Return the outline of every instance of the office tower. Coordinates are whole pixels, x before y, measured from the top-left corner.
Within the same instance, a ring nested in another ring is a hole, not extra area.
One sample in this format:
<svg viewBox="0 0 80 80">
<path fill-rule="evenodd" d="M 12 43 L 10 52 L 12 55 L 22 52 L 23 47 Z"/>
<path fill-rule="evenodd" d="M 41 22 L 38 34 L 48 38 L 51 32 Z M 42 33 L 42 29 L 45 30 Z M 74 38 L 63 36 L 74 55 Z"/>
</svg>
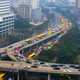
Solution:
<svg viewBox="0 0 80 80">
<path fill-rule="evenodd" d="M 29 5 L 24 4 L 20 4 L 17 8 L 17 13 L 20 17 L 24 19 L 29 20 L 31 19 L 31 6 Z"/>
<path fill-rule="evenodd" d="M 55 2 L 57 0 L 48 0 L 48 2 Z"/>
<path fill-rule="evenodd" d="M 31 0 L 20 0 L 19 2 L 18 0 L 17 7 L 15 8 L 17 12 L 17 16 L 18 15 L 22 18 L 28 20 L 32 19 L 31 18 Z"/>
<path fill-rule="evenodd" d="M 31 1 L 33 0 L 16 0 L 17 7 L 18 6 L 21 4 L 31 5 Z"/>
<path fill-rule="evenodd" d="M 40 0 L 32 0 L 32 14 L 31 21 L 35 22 L 36 23 L 43 21 L 42 20 L 42 13 L 40 4 Z"/>
<path fill-rule="evenodd" d="M 13 12 L 11 11 L 10 4 L 10 0 L 0 0 L 0 36 L 4 37 L 4 35 L 11 34 L 14 29 L 14 20 L 15 16 Z"/>
<path fill-rule="evenodd" d="M 76 10 L 74 14 L 76 18 L 76 20 L 74 20 L 78 23 L 77 24 L 80 31 L 80 0 L 76 0 Z"/>
<path fill-rule="evenodd" d="M 42 13 L 40 8 L 39 8 L 32 10 L 32 18 L 31 18 L 33 22 L 37 22 L 35 23 L 40 22 L 41 22 L 42 18 Z"/>
<path fill-rule="evenodd" d="M 67 7 L 69 3 L 69 0 L 55 0 L 55 4 L 61 7 Z"/>
<path fill-rule="evenodd" d="M 20 16 L 18 17 L 20 17 L 26 20 L 31 21 L 41 21 L 42 14 L 40 4 L 40 0 L 17 0 L 16 3 L 18 5 L 15 6 L 16 14 Z"/>
<path fill-rule="evenodd" d="M 79 8 L 80 8 L 80 0 L 76 0 L 76 7 Z"/>
<path fill-rule="evenodd" d="M 68 6 L 71 7 L 76 7 L 76 0 L 68 0 Z"/>
<path fill-rule="evenodd" d="M 32 9 L 36 9 L 40 7 L 40 3 L 39 5 L 40 0 L 32 0 L 31 4 L 32 2 Z"/>
</svg>

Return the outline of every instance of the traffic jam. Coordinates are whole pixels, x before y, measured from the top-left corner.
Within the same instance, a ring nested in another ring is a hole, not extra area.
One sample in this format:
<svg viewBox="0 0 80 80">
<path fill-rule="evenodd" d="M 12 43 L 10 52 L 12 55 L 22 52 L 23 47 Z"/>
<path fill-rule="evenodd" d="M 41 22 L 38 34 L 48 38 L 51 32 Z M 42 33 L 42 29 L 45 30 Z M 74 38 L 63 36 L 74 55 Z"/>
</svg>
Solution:
<svg viewBox="0 0 80 80">
<path fill-rule="evenodd" d="M 37 60 L 31 60 L 33 61 L 28 60 L 28 61 L 25 62 L 32 65 L 30 66 L 25 67 L 25 69 L 36 69 L 37 67 L 38 70 L 51 71 L 56 72 L 54 71 L 58 72 L 59 70 L 59 72 L 68 73 L 75 73 L 73 72 L 80 74 L 80 65 L 76 64 L 78 65 L 74 64 L 64 64 L 52 63 L 48 63 Z"/>
</svg>

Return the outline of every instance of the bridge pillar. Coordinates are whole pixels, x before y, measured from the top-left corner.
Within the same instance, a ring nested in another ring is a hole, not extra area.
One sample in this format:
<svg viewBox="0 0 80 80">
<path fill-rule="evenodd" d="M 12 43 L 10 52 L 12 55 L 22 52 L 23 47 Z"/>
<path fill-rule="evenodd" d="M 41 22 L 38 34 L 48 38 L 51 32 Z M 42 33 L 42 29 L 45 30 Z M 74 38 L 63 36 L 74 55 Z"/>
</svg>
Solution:
<svg viewBox="0 0 80 80">
<path fill-rule="evenodd" d="M 48 80 L 52 79 L 51 78 L 51 75 L 49 73 L 48 75 Z"/>
<path fill-rule="evenodd" d="M 17 76 L 17 80 L 20 80 L 20 76 L 19 71 L 18 69 Z"/>
</svg>

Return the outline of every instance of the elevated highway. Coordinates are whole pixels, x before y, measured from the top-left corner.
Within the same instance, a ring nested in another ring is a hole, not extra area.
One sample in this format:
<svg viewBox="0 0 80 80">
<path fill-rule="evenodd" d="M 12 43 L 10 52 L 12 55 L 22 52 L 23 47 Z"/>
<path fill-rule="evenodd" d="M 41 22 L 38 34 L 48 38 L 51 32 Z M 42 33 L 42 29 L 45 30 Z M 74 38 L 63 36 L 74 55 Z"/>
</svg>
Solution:
<svg viewBox="0 0 80 80">
<path fill-rule="evenodd" d="M 71 26 L 71 22 L 70 22 L 66 19 L 63 18 L 65 17 L 61 17 L 61 25 L 58 26 L 60 27 L 50 28 L 46 31 L 40 34 L 33 36 L 30 38 L 17 42 L 6 47 L 2 48 L 0 48 L 0 54 L 4 54 L 2 53 L 6 54 L 11 58 L 16 60 L 15 56 L 13 55 L 18 55 L 19 56 L 20 55 L 20 51 L 21 51 L 26 48 L 26 49 L 29 48 L 30 48 L 29 52 L 28 50 L 27 53 L 33 51 L 33 49 L 31 49 L 35 46 L 39 48 L 35 48 L 37 49 L 33 52 L 37 51 L 36 52 L 36 53 L 39 52 L 38 55 L 40 53 L 39 49 L 41 45 L 42 47 L 44 43 L 45 45 L 48 41 L 53 40 L 57 41 L 57 40 L 61 38 L 59 37 L 61 37 L 65 34 L 66 34 L 69 29 L 70 31 Z M 24 54 L 26 54 L 25 52 Z"/>
<path fill-rule="evenodd" d="M 75 75 L 80 75 L 80 65 L 77 65 L 75 64 L 75 67 L 72 67 L 70 66 L 73 64 L 61 64 L 51 63 L 37 64 L 37 65 L 32 63 L 22 62 L 14 62 L 4 61 L 0 61 L 0 71 L 4 71 L 15 72 L 19 72 L 21 69 L 21 71 L 24 70 L 30 72 L 34 72 L 47 73 L 51 73 L 56 74 L 54 73 L 58 74 L 62 74 Z M 54 67 L 50 66 L 52 65 L 56 65 L 60 66 L 60 69 L 58 69 Z M 59 65 L 64 65 L 62 66 Z M 77 67 L 79 68 L 74 68 Z M 36 67 L 35 68 L 35 66 L 36 66 Z"/>
<path fill-rule="evenodd" d="M 31 38 L 24 40 L 23 40 L 19 42 L 17 42 L 6 47 L 0 49 L 0 53 L 3 54 L 1 53 L 6 53 L 10 58 L 11 56 L 11 58 L 16 60 L 14 56 L 12 55 L 17 55 L 21 52 L 20 51 L 26 48 L 27 50 L 27 48 L 31 48 L 31 51 L 33 46 L 39 46 L 37 47 L 41 46 L 44 46 L 41 44 L 45 44 L 49 41 L 53 39 L 53 40 L 56 39 L 55 41 L 59 41 L 57 40 L 64 35 L 67 31 L 66 30 L 64 31 L 58 30 L 60 31 L 54 32 L 55 31 L 50 31 L 50 35 L 49 32 L 45 31 L 47 32 L 40 34 L 42 35 L 36 35 L 34 38 L 34 36 Z M 39 38 L 39 36 L 40 36 L 40 37 Z M 37 48 L 37 49 L 38 49 L 39 48 Z M 30 50 L 29 49 L 29 51 L 30 51 Z M 38 52 L 39 52 L 39 51 L 38 50 Z M 37 52 L 36 51 L 36 53 L 37 53 Z"/>
</svg>

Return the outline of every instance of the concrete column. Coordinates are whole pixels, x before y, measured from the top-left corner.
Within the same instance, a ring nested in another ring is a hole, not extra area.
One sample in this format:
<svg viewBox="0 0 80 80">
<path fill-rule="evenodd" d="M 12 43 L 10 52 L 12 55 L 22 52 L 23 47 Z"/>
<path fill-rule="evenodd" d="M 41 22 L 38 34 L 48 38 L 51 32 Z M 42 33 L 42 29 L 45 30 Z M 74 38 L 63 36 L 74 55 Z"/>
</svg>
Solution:
<svg viewBox="0 0 80 80">
<path fill-rule="evenodd" d="M 50 78 L 50 74 L 48 74 L 48 80 L 50 80 L 51 76 Z"/>
<path fill-rule="evenodd" d="M 17 76 L 17 80 L 20 80 L 19 71 L 18 69 Z"/>
</svg>

